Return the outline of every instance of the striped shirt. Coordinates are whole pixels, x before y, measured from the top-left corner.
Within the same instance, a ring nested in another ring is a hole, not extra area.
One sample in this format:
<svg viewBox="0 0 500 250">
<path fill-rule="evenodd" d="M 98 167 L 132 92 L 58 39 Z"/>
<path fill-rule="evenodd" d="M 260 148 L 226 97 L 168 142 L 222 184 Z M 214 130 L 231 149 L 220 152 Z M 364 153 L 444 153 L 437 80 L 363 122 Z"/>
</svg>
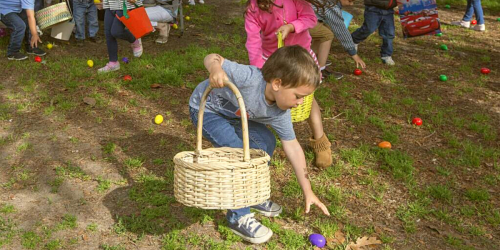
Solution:
<svg viewBox="0 0 500 250">
<path fill-rule="evenodd" d="M 357 53 L 352 37 L 349 31 L 346 27 L 342 15 L 341 5 L 339 0 L 338 4 L 327 8 L 323 11 L 318 9 L 313 5 L 314 10 L 318 19 L 318 20 L 322 21 L 328 25 L 332 31 L 334 35 L 346 51 L 352 56 L 356 55 Z"/>
<path fill-rule="evenodd" d="M 105 0 L 103 2 L 103 9 L 118 10 L 123 10 L 123 2 L 125 1 L 126 3 L 127 9 L 130 10 L 136 8 L 134 4 L 129 3 L 128 0 Z M 138 6 L 142 6 L 142 2 L 141 0 L 137 0 L 136 3 Z"/>
</svg>

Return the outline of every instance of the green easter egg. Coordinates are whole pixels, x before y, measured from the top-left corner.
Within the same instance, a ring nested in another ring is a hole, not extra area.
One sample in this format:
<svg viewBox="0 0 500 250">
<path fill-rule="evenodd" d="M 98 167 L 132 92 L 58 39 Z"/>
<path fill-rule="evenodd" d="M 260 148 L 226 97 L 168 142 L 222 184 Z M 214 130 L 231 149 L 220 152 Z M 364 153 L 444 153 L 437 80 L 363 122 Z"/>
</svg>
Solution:
<svg viewBox="0 0 500 250">
<path fill-rule="evenodd" d="M 441 49 L 447 51 L 448 49 L 447 45 L 443 44 L 440 46 Z"/>
<path fill-rule="evenodd" d="M 445 75 L 440 75 L 439 77 L 440 81 L 444 81 L 443 82 L 448 80 L 447 76 Z"/>
</svg>

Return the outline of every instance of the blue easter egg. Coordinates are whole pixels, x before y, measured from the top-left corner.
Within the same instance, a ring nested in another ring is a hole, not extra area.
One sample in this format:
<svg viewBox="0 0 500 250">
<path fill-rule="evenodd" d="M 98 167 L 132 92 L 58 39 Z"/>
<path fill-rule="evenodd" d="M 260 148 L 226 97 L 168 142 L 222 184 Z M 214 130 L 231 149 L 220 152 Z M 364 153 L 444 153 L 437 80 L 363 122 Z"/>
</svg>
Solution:
<svg viewBox="0 0 500 250">
<path fill-rule="evenodd" d="M 326 244 L 326 240 L 324 236 L 320 234 L 312 234 L 309 236 L 309 240 L 313 246 L 318 246 L 316 247 L 323 248 Z"/>
<path fill-rule="evenodd" d="M 122 60 L 124 63 L 129 63 L 129 61 L 127 57 L 123 57 Z"/>
</svg>

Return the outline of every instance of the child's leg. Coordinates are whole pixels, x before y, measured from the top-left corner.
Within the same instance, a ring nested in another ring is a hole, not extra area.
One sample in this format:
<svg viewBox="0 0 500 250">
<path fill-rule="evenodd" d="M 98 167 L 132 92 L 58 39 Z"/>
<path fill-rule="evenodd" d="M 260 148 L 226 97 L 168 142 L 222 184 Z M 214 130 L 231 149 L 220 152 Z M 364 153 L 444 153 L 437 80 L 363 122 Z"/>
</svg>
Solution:
<svg viewBox="0 0 500 250">
<path fill-rule="evenodd" d="M 330 50 L 333 39 L 333 34 L 331 30 L 327 26 L 320 22 L 313 28 L 309 30 L 310 34 L 312 38 L 312 43 L 311 48 L 317 56 L 318 62 L 321 69 L 325 66 Z"/>
<path fill-rule="evenodd" d="M 473 6 L 478 25 L 484 24 L 484 19 L 483 10 L 481 4 L 481 0 L 472 0 L 472 6 Z"/>
<path fill-rule="evenodd" d="M 18 13 L 12 12 L 6 15 L 1 15 L 1 20 L 8 28 L 12 30 L 9 44 L 7 48 L 7 56 L 10 56 L 16 53 L 20 52 L 21 47 L 25 36 L 25 31 L 28 29 L 25 23 Z"/>
<path fill-rule="evenodd" d="M 307 121 L 313 133 L 313 138 L 310 139 L 310 146 L 313 150 L 315 155 L 315 165 L 320 168 L 326 168 L 332 165 L 332 161 L 331 144 L 327 138 L 323 130 L 322 120 L 321 115 L 321 111 L 316 99 L 314 99 L 312 105 L 310 116 Z"/>
<path fill-rule="evenodd" d="M 125 25 L 120 21 L 116 18 L 115 19 L 114 17 L 113 22 L 111 29 L 111 34 L 113 37 L 121 39 L 130 42 L 128 43 L 133 43 L 137 40 L 128 29 L 125 29 Z M 123 15 L 123 11 L 116 11 L 116 15 L 120 17 L 124 16 Z"/>
<path fill-rule="evenodd" d="M 464 13 L 463 21 L 467 21 L 467 22 L 472 20 L 474 12 L 474 7 L 472 3 L 472 0 L 467 0 L 467 5 L 465 15 Z"/>
<path fill-rule="evenodd" d="M 381 21 L 381 17 L 379 13 L 380 9 L 376 7 L 370 6 L 365 6 L 364 18 L 364 22 L 362 26 L 352 33 L 351 35 L 355 44 L 358 44 L 363 41 L 377 29 Z"/>
<path fill-rule="evenodd" d="M 387 57 L 392 56 L 393 52 L 393 40 L 395 37 L 394 15 L 394 14 L 390 12 L 394 12 L 390 10 L 389 13 L 382 16 L 382 22 L 380 23 L 379 30 L 379 34 L 382 38 L 383 39 L 383 43 L 381 49 L 381 57 Z"/>
<path fill-rule="evenodd" d="M 89 31 L 89 37 L 96 37 L 99 30 L 98 18 L 97 13 L 97 9 L 96 5 L 92 2 L 89 2 L 86 16 L 88 29 Z"/>
<path fill-rule="evenodd" d="M 105 11 L 104 24 L 106 41 L 108 53 L 109 61 L 112 62 L 117 62 L 118 60 L 118 44 L 116 39 L 113 35 L 111 31 L 113 24 L 115 20 L 119 22 L 120 21 L 115 19 L 114 12 L 109 9 L 106 9 Z"/>
<path fill-rule="evenodd" d="M 78 40 L 84 40 L 85 38 L 85 15 L 87 7 L 87 5 L 86 0 L 73 0 L 73 7 L 74 5 L 73 13 L 73 17 L 75 21 L 76 29 L 75 38 Z"/>
</svg>

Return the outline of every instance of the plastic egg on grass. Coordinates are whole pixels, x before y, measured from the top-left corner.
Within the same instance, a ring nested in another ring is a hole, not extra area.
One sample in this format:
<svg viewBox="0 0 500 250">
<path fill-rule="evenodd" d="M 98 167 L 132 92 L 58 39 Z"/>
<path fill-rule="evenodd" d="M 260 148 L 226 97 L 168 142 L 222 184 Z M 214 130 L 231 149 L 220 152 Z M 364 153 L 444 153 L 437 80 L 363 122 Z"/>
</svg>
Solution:
<svg viewBox="0 0 500 250">
<path fill-rule="evenodd" d="M 440 75 L 439 77 L 440 81 L 443 81 L 444 82 L 448 80 L 447 76 L 445 75 Z"/>
<path fill-rule="evenodd" d="M 156 115 L 154 119 L 155 124 L 159 124 L 158 125 L 162 123 L 163 121 L 163 116 L 161 115 Z"/>
<path fill-rule="evenodd" d="M 190 17 L 189 16 L 185 16 L 185 20 L 189 21 L 190 19 Z"/>
<path fill-rule="evenodd" d="M 441 37 L 443 35 L 441 31 L 440 33 L 436 33 L 436 36 Z"/>
<path fill-rule="evenodd" d="M 53 44 L 49 43 L 48 43 L 46 47 L 48 48 L 46 49 L 50 49 L 49 50 L 53 48 Z"/>
<path fill-rule="evenodd" d="M 122 60 L 124 63 L 128 64 L 129 63 L 129 59 L 127 57 L 123 57 Z"/>
<path fill-rule="evenodd" d="M 87 64 L 91 69 L 94 65 L 94 64 L 92 60 L 88 60 L 87 63 Z"/>
<path fill-rule="evenodd" d="M 445 5 L 445 8 L 450 9 L 452 7 L 449 5 Z"/>
<path fill-rule="evenodd" d="M 324 236 L 320 234 L 312 234 L 309 236 L 309 240 L 312 245 L 317 247 L 322 248 L 326 245 L 326 240 Z"/>
<path fill-rule="evenodd" d="M 124 81 L 131 81 L 132 79 L 133 78 L 129 75 L 125 75 L 123 78 Z"/>
<path fill-rule="evenodd" d="M 481 68 L 481 73 L 484 74 L 488 74 L 492 71 L 490 69 L 486 68 Z"/>
<path fill-rule="evenodd" d="M 178 25 L 177 24 L 174 24 L 173 23 L 172 28 L 177 29 L 178 29 Z"/>
<path fill-rule="evenodd" d="M 39 56 L 35 56 L 34 61 L 38 63 L 42 62 L 42 58 Z"/>
<path fill-rule="evenodd" d="M 353 73 L 355 73 L 353 74 L 358 76 L 362 74 L 362 71 L 359 69 L 355 69 Z"/>
<path fill-rule="evenodd" d="M 387 141 L 383 141 L 379 143 L 378 146 L 380 148 L 391 149 L 392 147 L 391 143 Z"/>
<path fill-rule="evenodd" d="M 417 126 L 421 126 L 423 124 L 423 120 L 421 118 L 415 117 L 417 118 L 413 118 L 412 123 L 413 124 Z"/>
<path fill-rule="evenodd" d="M 443 50 L 447 51 L 448 49 L 447 45 L 443 44 L 440 46 L 441 50 Z"/>
<path fill-rule="evenodd" d="M 472 20 L 471 23 L 472 25 L 476 25 L 477 24 L 477 20 Z"/>
</svg>

